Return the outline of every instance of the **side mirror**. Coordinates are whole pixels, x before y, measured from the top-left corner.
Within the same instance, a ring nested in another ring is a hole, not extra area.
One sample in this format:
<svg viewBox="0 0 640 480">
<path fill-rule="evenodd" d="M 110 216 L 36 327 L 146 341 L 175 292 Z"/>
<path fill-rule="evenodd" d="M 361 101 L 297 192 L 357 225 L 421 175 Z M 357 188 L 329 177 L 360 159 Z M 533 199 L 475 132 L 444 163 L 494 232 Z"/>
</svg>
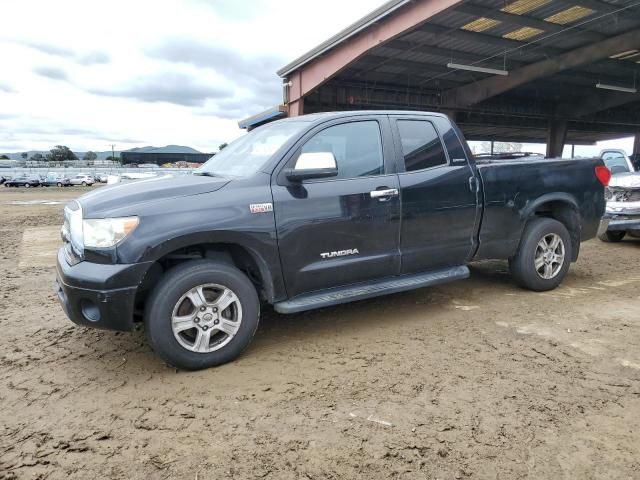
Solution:
<svg viewBox="0 0 640 480">
<path fill-rule="evenodd" d="M 293 169 L 287 169 L 285 173 L 287 178 L 293 182 L 300 182 L 304 180 L 334 177 L 338 175 L 338 170 L 336 161 L 332 152 L 314 152 L 312 153 L 303 153 L 299 156 Z"/>
</svg>

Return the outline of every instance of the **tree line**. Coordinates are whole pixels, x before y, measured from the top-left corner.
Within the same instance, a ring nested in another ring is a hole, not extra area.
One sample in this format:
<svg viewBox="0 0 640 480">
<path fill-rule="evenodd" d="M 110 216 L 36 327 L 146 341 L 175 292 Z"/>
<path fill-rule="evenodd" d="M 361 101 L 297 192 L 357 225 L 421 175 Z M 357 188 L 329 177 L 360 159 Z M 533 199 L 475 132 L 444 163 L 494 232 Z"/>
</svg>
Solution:
<svg viewBox="0 0 640 480">
<path fill-rule="evenodd" d="M 24 160 L 28 159 L 32 161 L 54 163 L 62 163 L 66 161 L 79 160 L 78 156 L 70 149 L 66 146 L 62 145 L 57 145 L 44 155 L 40 153 L 35 153 L 29 159 L 29 155 L 26 151 L 20 155 Z M 97 158 L 97 154 L 92 151 L 88 151 L 83 155 L 82 160 L 87 161 L 95 161 Z M 105 159 L 120 161 L 119 157 L 109 156 Z M 0 155 L 0 159 L 9 159 L 8 155 Z"/>
</svg>

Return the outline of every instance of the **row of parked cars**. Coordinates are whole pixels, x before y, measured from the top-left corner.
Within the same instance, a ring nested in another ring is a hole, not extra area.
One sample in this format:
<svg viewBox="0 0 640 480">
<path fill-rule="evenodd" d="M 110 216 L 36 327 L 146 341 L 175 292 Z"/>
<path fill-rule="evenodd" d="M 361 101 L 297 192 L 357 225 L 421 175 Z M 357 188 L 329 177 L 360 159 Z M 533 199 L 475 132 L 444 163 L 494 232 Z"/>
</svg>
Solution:
<svg viewBox="0 0 640 480">
<path fill-rule="evenodd" d="M 107 183 L 107 175 L 99 175 L 95 177 L 89 174 L 78 174 L 71 177 L 55 174 L 49 174 L 45 176 L 22 174 L 9 179 L 0 176 L 0 184 L 4 184 L 5 187 L 26 187 L 26 188 L 42 186 L 48 187 L 49 186 L 65 187 L 72 186 L 90 186 L 97 182 Z"/>
</svg>

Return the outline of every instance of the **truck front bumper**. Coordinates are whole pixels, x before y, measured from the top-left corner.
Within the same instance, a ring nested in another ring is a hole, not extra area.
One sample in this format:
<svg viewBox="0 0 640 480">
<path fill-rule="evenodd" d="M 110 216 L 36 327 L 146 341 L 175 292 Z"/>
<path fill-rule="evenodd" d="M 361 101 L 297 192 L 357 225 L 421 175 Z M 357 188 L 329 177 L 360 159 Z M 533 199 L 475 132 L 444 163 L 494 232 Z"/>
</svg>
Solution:
<svg viewBox="0 0 640 480">
<path fill-rule="evenodd" d="M 66 260 L 63 247 L 58 251 L 57 264 L 56 292 L 60 303 L 65 313 L 71 321 L 79 325 L 107 330 L 130 331 L 134 329 L 134 315 L 135 301 L 137 289 L 145 274 L 150 264 L 146 263 L 123 265 L 100 264 L 88 262 L 81 262 L 72 266 Z"/>
<path fill-rule="evenodd" d="M 601 223 L 601 231 L 605 224 L 604 231 L 619 231 L 640 230 L 640 215 L 611 214 L 607 212 Z"/>
</svg>

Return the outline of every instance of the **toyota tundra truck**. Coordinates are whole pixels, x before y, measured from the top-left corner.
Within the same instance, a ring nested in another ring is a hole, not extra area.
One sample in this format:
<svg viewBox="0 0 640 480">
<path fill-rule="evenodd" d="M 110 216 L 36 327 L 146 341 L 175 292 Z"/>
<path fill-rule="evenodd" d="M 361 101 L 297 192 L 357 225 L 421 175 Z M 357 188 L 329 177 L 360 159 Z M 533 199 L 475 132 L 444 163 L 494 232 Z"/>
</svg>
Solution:
<svg viewBox="0 0 640 480">
<path fill-rule="evenodd" d="M 63 245 L 57 257 L 57 295 L 67 316 L 78 325 L 128 332 L 143 324 L 149 344 L 166 363 L 192 371 L 233 361 L 248 346 L 258 326 L 261 308 L 268 303 L 279 313 L 290 314 L 463 279 L 470 275 L 469 262 L 485 259 L 507 259 L 514 281 L 523 288 L 541 292 L 557 288 L 578 256 L 581 242 L 596 237 L 605 208 L 604 189 L 611 175 L 601 160 L 525 159 L 475 161 L 458 127 L 442 114 L 420 112 L 365 111 L 313 114 L 269 123 L 239 138 L 192 175 L 161 178 L 101 188 L 74 200 L 64 208 Z"/>
</svg>

